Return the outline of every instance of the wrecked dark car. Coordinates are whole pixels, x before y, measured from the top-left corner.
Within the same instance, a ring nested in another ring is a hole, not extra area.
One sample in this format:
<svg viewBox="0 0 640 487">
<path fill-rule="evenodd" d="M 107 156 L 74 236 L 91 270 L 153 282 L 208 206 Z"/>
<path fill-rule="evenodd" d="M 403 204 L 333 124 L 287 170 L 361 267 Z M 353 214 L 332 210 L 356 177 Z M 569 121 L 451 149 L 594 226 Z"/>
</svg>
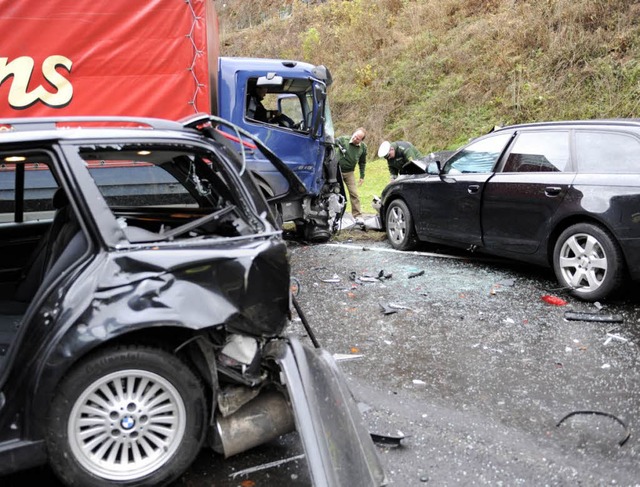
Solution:
<svg viewBox="0 0 640 487">
<path fill-rule="evenodd" d="M 215 117 L 199 116 L 183 123 L 162 120 L 106 117 L 85 118 L 0 120 L 0 476 L 47 463 L 66 485 L 164 486 L 181 476 L 204 446 L 227 458 L 291 431 L 298 430 L 314 485 L 383 485 L 386 478 L 356 405 L 332 357 L 324 350 L 310 347 L 285 332 L 292 316 L 288 254 L 277 219 L 242 160 L 219 129 L 221 125 L 259 147 L 291 183 L 290 192 L 305 190 L 293 174 L 258 140 Z"/>
<path fill-rule="evenodd" d="M 381 196 L 380 217 L 390 242 L 396 249 L 409 250 L 420 241 L 446 244 L 553 268 L 561 286 L 576 297 L 589 301 L 603 299 L 620 287 L 627 277 L 640 281 L 640 124 L 637 120 L 585 121 L 526 124 L 499 128 L 471 142 L 451 155 L 435 155 L 422 162 L 422 170 L 403 176 L 386 186 Z"/>
</svg>

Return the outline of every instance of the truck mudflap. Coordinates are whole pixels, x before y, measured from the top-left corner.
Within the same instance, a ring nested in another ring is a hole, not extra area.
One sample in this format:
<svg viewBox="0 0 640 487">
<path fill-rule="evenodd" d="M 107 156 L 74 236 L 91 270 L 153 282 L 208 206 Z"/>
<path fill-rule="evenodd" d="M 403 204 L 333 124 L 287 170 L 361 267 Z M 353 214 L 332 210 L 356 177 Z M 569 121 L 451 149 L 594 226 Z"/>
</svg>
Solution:
<svg viewBox="0 0 640 487">
<path fill-rule="evenodd" d="M 309 348 L 296 339 L 290 338 L 287 345 L 280 347 L 274 358 L 282 370 L 294 412 L 296 426 L 304 450 L 312 482 L 315 487 L 359 486 L 366 487 L 387 485 L 387 480 L 374 444 L 363 422 L 360 412 L 343 376 L 333 358 L 326 350 Z"/>
</svg>

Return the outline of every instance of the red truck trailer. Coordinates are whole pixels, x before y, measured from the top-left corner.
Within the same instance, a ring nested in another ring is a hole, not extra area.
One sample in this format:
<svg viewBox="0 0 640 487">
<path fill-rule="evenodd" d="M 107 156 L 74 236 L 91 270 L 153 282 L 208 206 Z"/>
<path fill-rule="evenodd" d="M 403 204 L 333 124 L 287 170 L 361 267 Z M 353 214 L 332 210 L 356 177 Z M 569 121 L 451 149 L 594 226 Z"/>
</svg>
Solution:
<svg viewBox="0 0 640 487">
<path fill-rule="evenodd" d="M 214 96 L 218 55 L 218 22 L 212 1 L 199 0 L 181 1 L 149 1 L 132 3 L 128 0 L 59 0 L 47 2 L 1 0 L 0 5 L 0 30 L 4 33 L 0 55 L 0 117 L 91 115 L 119 115 L 167 118 L 176 120 L 199 112 L 215 112 Z"/>
<path fill-rule="evenodd" d="M 292 222 L 308 241 L 326 241 L 336 231 L 346 203 L 345 193 L 337 167 L 327 89 L 331 82 L 330 72 L 324 67 L 289 60 L 221 57 L 219 53 L 218 21 L 213 0 L 57 0 L 48 2 L 0 0 L 0 27 L 3 37 L 0 47 L 0 118 L 86 116 L 134 116 L 181 120 L 199 113 L 218 115 L 265 142 L 299 179 L 307 193 L 303 197 L 287 195 L 290 185 L 263 155 L 253 150 L 243 151 L 247 164 L 282 221 Z M 284 113 L 292 123 L 286 126 L 253 119 L 248 113 L 247 102 L 257 84 L 268 87 L 268 108 Z"/>
</svg>

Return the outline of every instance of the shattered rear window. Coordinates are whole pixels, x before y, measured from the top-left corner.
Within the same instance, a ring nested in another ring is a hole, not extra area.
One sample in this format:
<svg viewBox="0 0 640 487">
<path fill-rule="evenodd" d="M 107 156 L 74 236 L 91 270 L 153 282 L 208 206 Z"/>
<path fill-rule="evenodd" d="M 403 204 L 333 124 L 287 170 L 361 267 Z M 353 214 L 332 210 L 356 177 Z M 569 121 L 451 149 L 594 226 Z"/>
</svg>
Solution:
<svg viewBox="0 0 640 487">
<path fill-rule="evenodd" d="M 223 166 L 218 168 L 214 154 L 198 148 L 169 144 L 157 145 L 137 143 L 132 144 L 78 147 L 78 153 L 83 160 L 103 197 L 125 231 L 130 241 L 137 242 L 210 235 L 237 236 L 255 232 L 255 228 L 249 228 L 246 200 L 237 187 L 237 183 Z M 180 227 L 184 227 L 184 232 L 175 231 Z M 193 225 L 207 219 L 197 226 Z"/>
<path fill-rule="evenodd" d="M 217 181 L 211 181 L 211 174 L 203 175 L 202 164 L 211 165 L 211 160 L 203 155 L 183 150 L 139 145 L 116 148 L 84 147 L 79 151 L 97 185 L 110 206 L 167 206 L 174 205 L 207 206 L 213 202 L 220 193 L 224 193 L 230 199 L 229 187 L 219 173 Z"/>
</svg>

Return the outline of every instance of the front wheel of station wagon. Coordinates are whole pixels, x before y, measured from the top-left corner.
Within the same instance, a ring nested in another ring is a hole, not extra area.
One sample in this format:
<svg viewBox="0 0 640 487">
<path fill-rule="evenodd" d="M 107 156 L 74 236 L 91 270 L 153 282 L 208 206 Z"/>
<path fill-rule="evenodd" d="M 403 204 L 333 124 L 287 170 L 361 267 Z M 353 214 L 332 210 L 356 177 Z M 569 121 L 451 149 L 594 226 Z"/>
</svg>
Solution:
<svg viewBox="0 0 640 487">
<path fill-rule="evenodd" d="M 51 466 L 65 484 L 75 486 L 152 486 L 165 485 L 174 480 L 188 468 L 201 448 L 206 430 L 206 404 L 201 383 L 194 373 L 178 358 L 160 349 L 144 347 L 123 347 L 104 351 L 82 362 L 63 381 L 52 404 L 47 433 L 47 444 Z"/>
<path fill-rule="evenodd" d="M 409 250 L 414 249 L 417 243 L 412 215 L 406 203 L 400 199 L 396 199 L 390 203 L 386 213 L 386 220 L 385 224 L 387 236 L 390 243 L 395 249 L 402 250 Z"/>
<path fill-rule="evenodd" d="M 620 286 L 623 279 L 624 263 L 620 249 L 611 235 L 605 230 L 599 226 L 587 223 L 580 223 L 567 228 L 560 236 L 555 245 L 553 263 L 556 276 L 562 286 L 569 288 L 574 296 L 587 301 L 593 301 L 604 298 Z"/>
</svg>

